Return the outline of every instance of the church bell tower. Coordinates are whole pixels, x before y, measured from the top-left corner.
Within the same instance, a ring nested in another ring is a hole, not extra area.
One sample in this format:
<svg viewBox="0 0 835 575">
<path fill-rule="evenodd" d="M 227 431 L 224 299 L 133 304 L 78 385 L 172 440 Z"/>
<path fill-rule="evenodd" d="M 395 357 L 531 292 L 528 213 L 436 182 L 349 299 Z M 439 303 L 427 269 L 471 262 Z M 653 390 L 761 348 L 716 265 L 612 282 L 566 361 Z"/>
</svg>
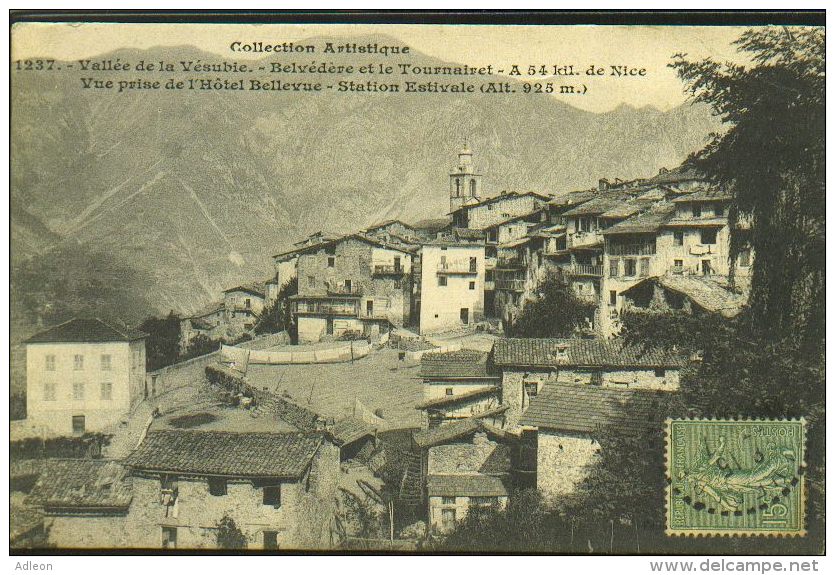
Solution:
<svg viewBox="0 0 835 575">
<path fill-rule="evenodd" d="M 482 175 L 475 172 L 473 164 L 473 153 L 466 141 L 464 147 L 459 151 L 457 165 L 450 171 L 450 213 L 466 204 L 479 201 L 481 195 Z"/>
</svg>

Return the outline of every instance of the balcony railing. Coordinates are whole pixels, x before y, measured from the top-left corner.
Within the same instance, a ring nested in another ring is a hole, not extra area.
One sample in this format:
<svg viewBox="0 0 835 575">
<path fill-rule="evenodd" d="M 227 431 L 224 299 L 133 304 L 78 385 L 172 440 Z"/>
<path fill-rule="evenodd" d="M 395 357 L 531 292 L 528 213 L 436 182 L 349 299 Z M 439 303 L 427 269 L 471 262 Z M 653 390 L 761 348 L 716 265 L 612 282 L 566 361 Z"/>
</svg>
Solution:
<svg viewBox="0 0 835 575">
<path fill-rule="evenodd" d="M 581 264 L 573 264 L 567 271 L 570 275 L 579 276 L 587 276 L 602 277 L 603 273 L 603 265 Z"/>
<path fill-rule="evenodd" d="M 520 291 L 525 291 L 525 280 L 521 279 L 495 279 L 495 287 L 497 290 Z"/>
<path fill-rule="evenodd" d="M 497 259 L 496 266 L 497 268 L 506 269 L 521 269 L 525 267 L 525 265 L 522 259 L 518 257 L 506 257 L 504 258 L 500 257 Z"/>
<path fill-rule="evenodd" d="M 362 289 L 358 286 L 353 286 L 337 285 L 335 286 L 328 286 L 327 291 L 328 295 L 357 296 L 362 295 Z"/>
<path fill-rule="evenodd" d="M 359 314 L 359 307 L 358 303 L 340 302 L 321 300 L 313 301 L 298 301 L 295 305 L 295 314 L 310 314 L 329 315 L 355 317 Z"/>
<path fill-rule="evenodd" d="M 475 275 L 478 273 L 477 266 L 473 266 L 469 261 L 450 261 L 448 262 L 441 262 L 438 264 L 437 273 L 442 274 L 471 274 Z"/>
<path fill-rule="evenodd" d="M 654 255 L 656 252 L 656 247 L 654 243 L 649 244 L 627 244 L 609 243 L 607 250 L 607 254 L 615 256 L 639 256 Z"/>
<path fill-rule="evenodd" d="M 388 265 L 374 265 L 372 273 L 374 275 L 401 275 L 405 274 L 405 270 L 402 266 Z"/>
</svg>

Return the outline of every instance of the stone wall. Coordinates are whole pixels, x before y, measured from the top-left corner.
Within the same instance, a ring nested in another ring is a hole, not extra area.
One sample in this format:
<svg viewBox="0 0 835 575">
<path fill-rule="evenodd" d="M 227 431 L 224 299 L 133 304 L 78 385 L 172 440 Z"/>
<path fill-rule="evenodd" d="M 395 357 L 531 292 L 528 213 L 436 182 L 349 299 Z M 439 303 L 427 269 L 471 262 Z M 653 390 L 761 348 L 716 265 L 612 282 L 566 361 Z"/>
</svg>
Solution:
<svg viewBox="0 0 835 575">
<path fill-rule="evenodd" d="M 539 429 L 537 436 L 537 488 L 548 501 L 573 493 L 579 484 L 588 474 L 598 455 L 600 446 L 590 435 Z"/>
</svg>

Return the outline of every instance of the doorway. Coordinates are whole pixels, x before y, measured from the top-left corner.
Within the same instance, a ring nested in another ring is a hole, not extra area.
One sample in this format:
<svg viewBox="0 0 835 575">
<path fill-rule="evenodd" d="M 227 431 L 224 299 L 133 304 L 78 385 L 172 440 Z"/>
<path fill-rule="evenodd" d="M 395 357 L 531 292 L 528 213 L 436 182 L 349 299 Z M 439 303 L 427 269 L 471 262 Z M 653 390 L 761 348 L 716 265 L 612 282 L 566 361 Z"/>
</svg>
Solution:
<svg viewBox="0 0 835 575">
<path fill-rule="evenodd" d="M 461 321 L 464 325 L 468 325 L 469 323 L 469 309 L 467 308 L 461 308 L 460 311 L 460 317 Z"/>
</svg>

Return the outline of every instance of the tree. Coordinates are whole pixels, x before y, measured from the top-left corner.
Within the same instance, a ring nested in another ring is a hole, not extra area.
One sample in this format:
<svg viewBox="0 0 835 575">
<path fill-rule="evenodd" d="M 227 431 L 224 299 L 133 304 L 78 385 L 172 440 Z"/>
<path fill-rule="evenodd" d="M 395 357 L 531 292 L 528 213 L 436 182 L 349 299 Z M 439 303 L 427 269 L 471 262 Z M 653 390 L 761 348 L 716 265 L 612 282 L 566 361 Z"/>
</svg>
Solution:
<svg viewBox="0 0 835 575">
<path fill-rule="evenodd" d="M 212 339 L 202 333 L 198 333 L 191 340 L 185 353 L 178 358 L 180 361 L 191 358 L 202 356 L 218 350 L 220 346 L 220 342 Z"/>
<path fill-rule="evenodd" d="M 517 320 L 508 330 L 510 336 L 515 337 L 540 338 L 560 338 L 575 335 L 585 327 L 594 316 L 596 306 L 579 299 L 556 276 L 550 276 L 543 284 L 538 298 L 527 303 Z"/>
<path fill-rule="evenodd" d="M 690 61 L 682 54 L 671 63 L 694 100 L 707 103 L 728 127 L 724 133 L 714 135 L 711 143 L 694 159 L 693 166 L 734 194 L 729 216 L 732 233 L 732 261 L 747 241 L 753 246 L 755 257 L 751 291 L 752 327 L 774 341 L 790 335 L 800 339 L 804 350 L 814 352 L 822 350 L 825 312 L 825 29 L 765 27 L 746 31 L 736 42 L 741 52 L 751 58 L 751 65 L 721 64 L 712 60 Z"/>
<path fill-rule="evenodd" d="M 264 308 L 258 319 L 254 329 L 256 334 L 271 333 L 276 333 L 289 328 L 291 322 L 290 305 L 289 297 L 298 293 L 298 279 L 295 277 L 287 281 L 280 289 L 276 300 Z"/>
<path fill-rule="evenodd" d="M 172 311 L 164 318 L 149 317 L 139 326 L 140 330 L 148 334 L 146 341 L 147 370 L 152 371 L 174 363 L 179 359 L 181 330 L 179 317 Z"/>
<path fill-rule="evenodd" d="M 247 538 L 236 524 L 233 518 L 228 515 L 224 515 L 222 519 L 217 524 L 216 541 L 218 548 L 223 549 L 243 549 L 247 547 Z"/>
</svg>

